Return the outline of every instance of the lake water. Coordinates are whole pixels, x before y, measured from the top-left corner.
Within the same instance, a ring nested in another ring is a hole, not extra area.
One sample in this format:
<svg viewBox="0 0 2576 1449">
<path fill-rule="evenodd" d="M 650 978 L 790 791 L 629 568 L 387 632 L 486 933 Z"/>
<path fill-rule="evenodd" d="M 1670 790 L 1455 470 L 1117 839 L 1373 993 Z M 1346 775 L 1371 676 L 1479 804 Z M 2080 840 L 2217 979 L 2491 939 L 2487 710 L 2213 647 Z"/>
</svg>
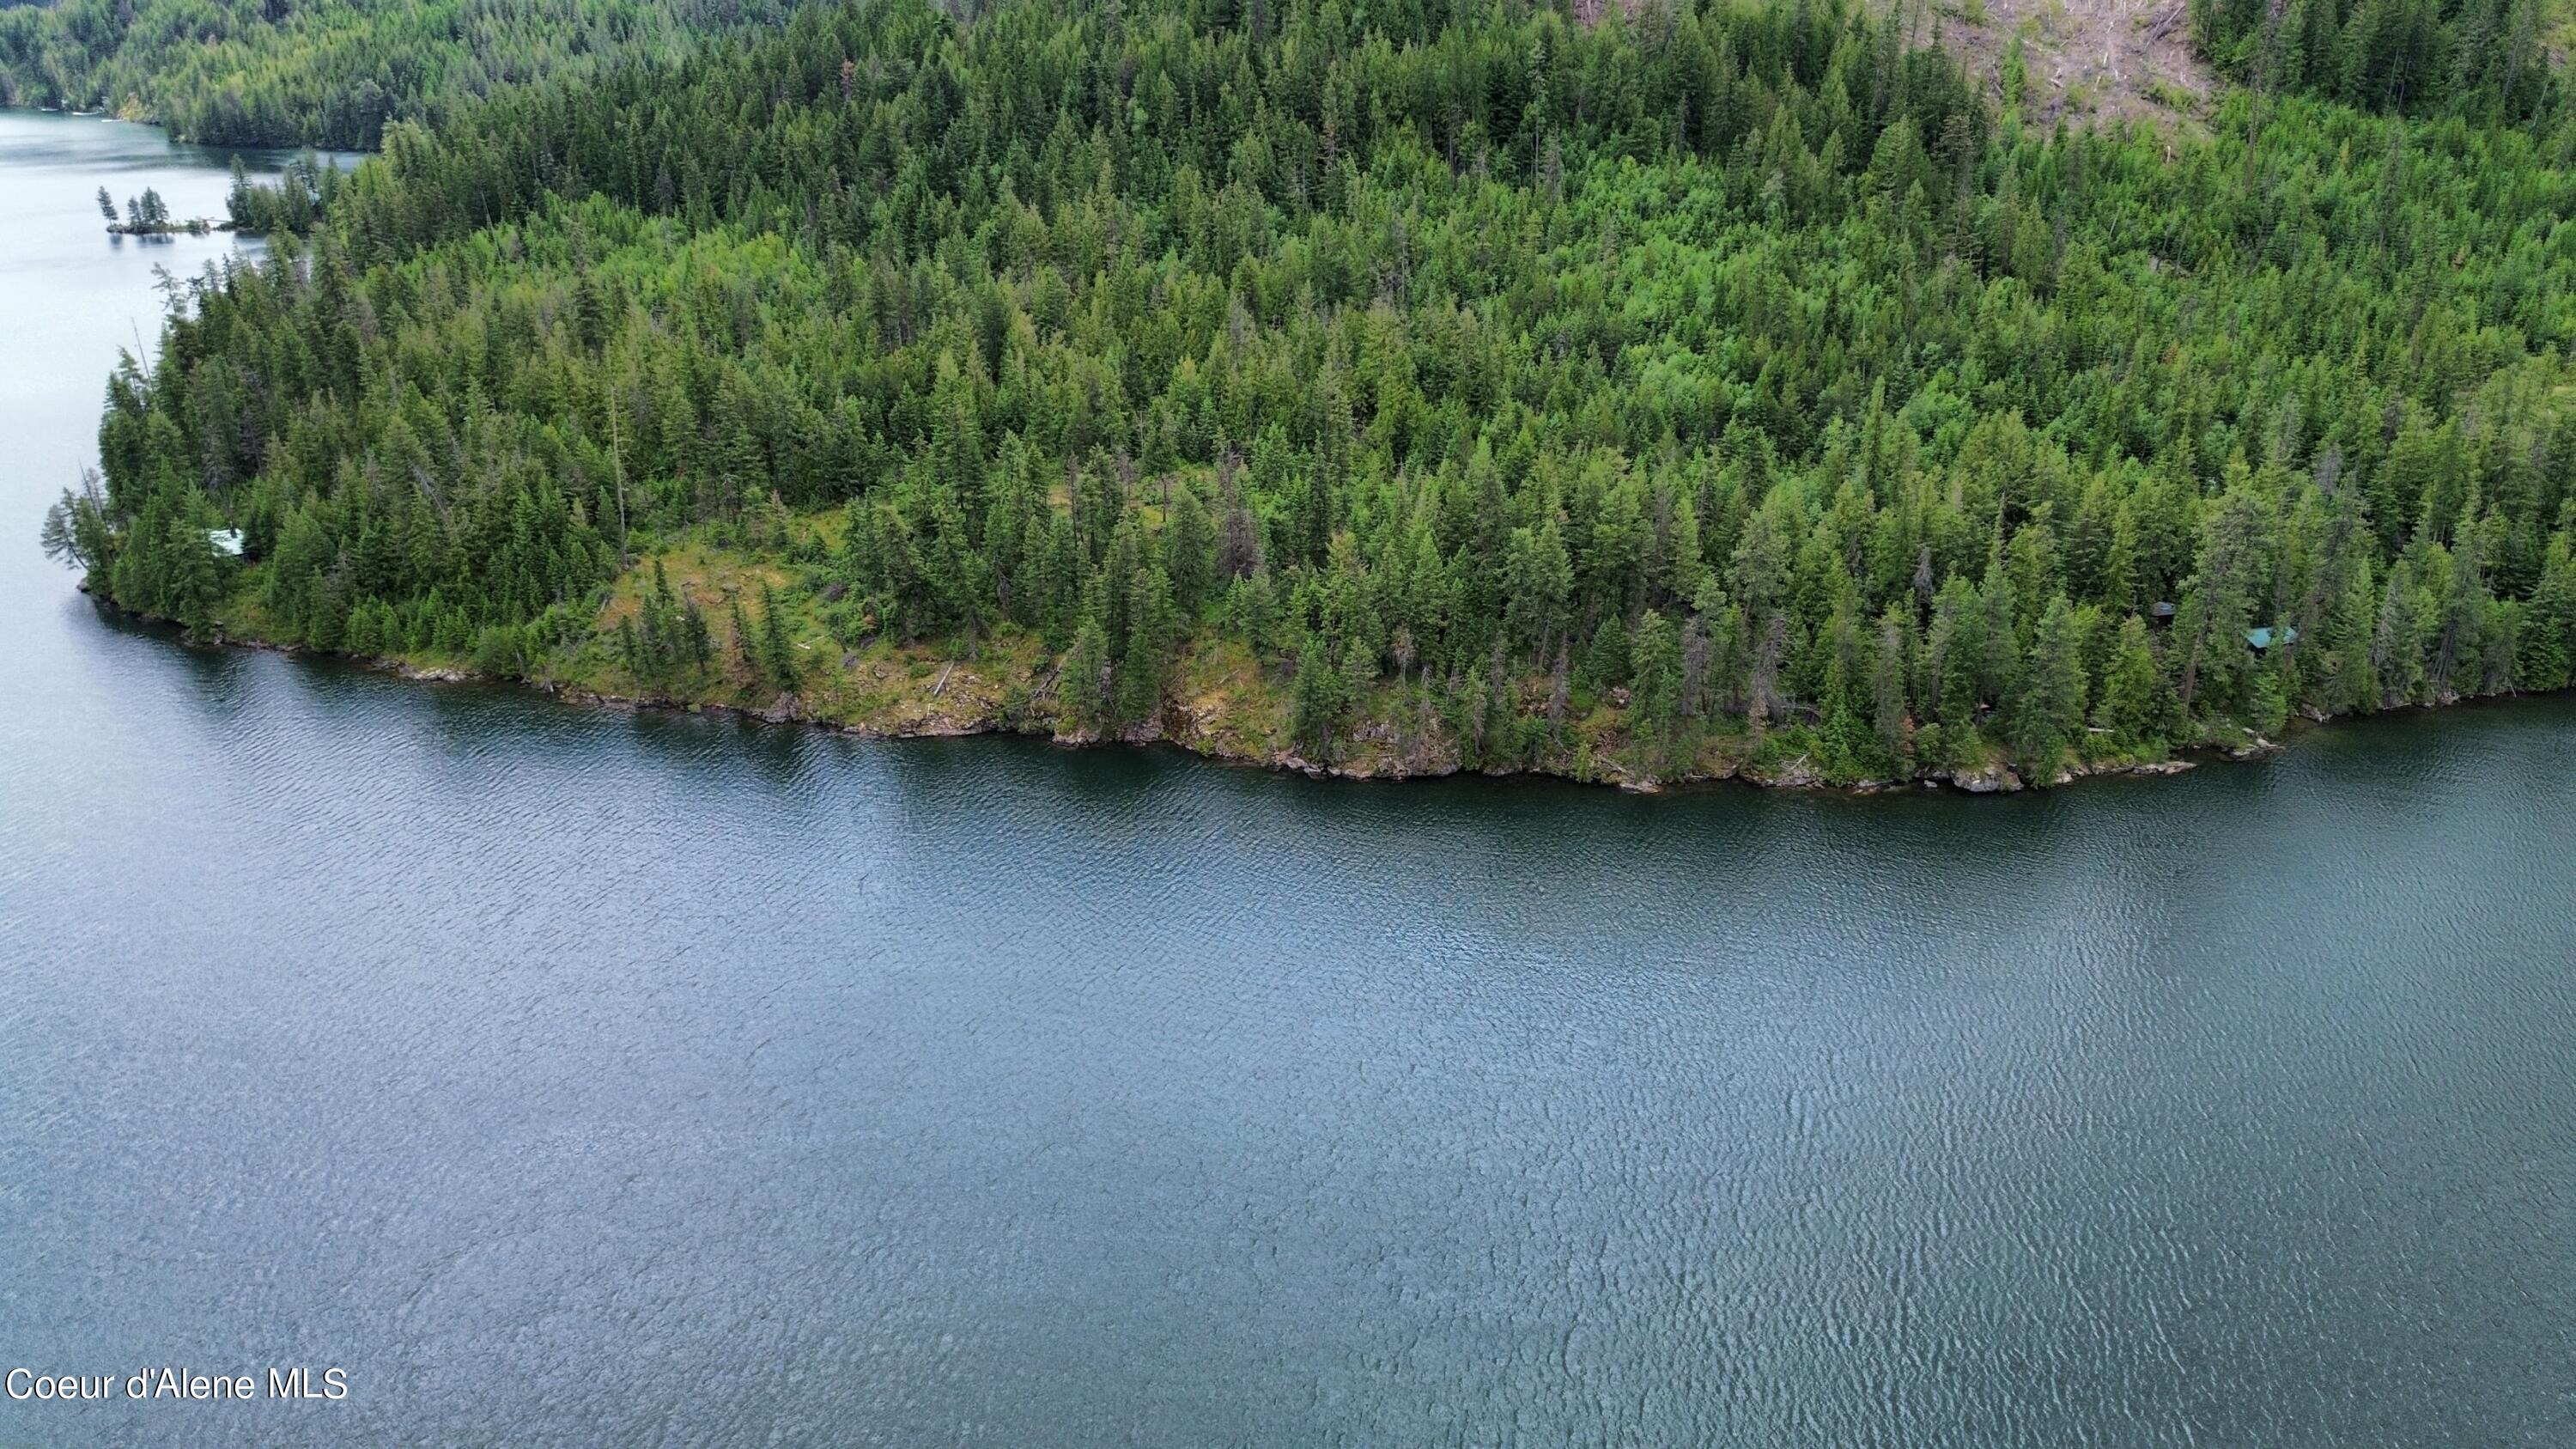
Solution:
<svg viewBox="0 0 2576 1449">
<path fill-rule="evenodd" d="M 35 549 L 41 508 L 88 457 L 106 370 L 155 316 L 151 266 L 193 269 L 229 242 L 110 243 L 90 195 L 157 185 L 183 214 L 220 210 L 222 160 L 97 120 L 0 113 L 0 1134 L 0 1367 L 120 1376 L 116 1400 L 76 1406 L 0 1400 L 0 1443 L 1467 1445 L 2571 1445 L 2576 1434 L 2576 701 L 2525 701 L 2318 731 L 2275 760 L 2011 799 L 1814 797 L 1728 788 L 1649 799 L 1545 783 L 1318 784 L 1144 751 L 1071 752 L 1000 739 L 882 745 L 727 721 L 582 710 L 510 690 L 411 684 L 317 661 L 193 648 L 98 613 Z M 154 1366 L 250 1375 L 297 1364 L 346 1372 L 342 1401 L 126 1402 L 121 1377 Z"/>
</svg>

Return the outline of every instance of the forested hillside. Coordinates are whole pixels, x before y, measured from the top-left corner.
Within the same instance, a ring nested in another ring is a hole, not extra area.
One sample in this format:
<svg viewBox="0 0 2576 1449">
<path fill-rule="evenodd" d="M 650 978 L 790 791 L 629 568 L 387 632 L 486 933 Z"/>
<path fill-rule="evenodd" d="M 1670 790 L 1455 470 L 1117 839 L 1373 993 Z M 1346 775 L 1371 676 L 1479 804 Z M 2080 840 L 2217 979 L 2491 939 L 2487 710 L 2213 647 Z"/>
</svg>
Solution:
<svg viewBox="0 0 2576 1449">
<path fill-rule="evenodd" d="M 447 101 L 516 83 L 576 77 L 608 64 L 676 59 L 703 37 L 741 26 L 775 25 L 788 7 L 782 0 L 63 0 L 59 5 L 0 7 L 0 104 L 92 109 L 163 122 L 180 138 L 212 144 L 374 148 L 388 119 L 433 117 Z"/>
<path fill-rule="evenodd" d="M 2429 117 L 2240 92 L 2191 137 L 2027 127 L 1889 17 L 1819 5 L 1457 10 L 1244 0 L 1090 6 L 1007 0 L 971 22 L 900 0 L 817 12 L 669 74 L 632 69 L 462 104 L 435 130 L 397 124 L 303 240 L 200 283 L 153 366 L 110 383 L 101 495 L 66 499 L 53 535 L 119 603 L 202 627 L 664 698 L 760 704 L 790 693 L 806 715 L 878 723 L 948 686 L 951 660 L 991 686 L 980 719 L 1098 736 L 1160 729 L 1256 755 L 1665 777 L 1731 768 L 1848 781 L 2015 766 L 2032 780 L 2328 715 L 2568 683 L 2576 650 L 2575 137 L 2553 85 Z M 246 565 L 204 546 L 225 525 L 247 531 Z"/>
</svg>

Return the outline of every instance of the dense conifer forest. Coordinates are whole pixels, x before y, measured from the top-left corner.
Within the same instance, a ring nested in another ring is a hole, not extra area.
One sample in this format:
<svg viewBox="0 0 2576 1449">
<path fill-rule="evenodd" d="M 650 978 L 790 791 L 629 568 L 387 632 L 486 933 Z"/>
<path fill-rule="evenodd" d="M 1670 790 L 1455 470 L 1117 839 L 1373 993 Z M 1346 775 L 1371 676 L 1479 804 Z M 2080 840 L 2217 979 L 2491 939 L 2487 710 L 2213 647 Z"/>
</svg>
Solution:
<svg viewBox="0 0 2576 1449">
<path fill-rule="evenodd" d="M 666 701 L 734 703 L 882 727 L 1012 726 L 1387 770 L 1538 768 L 1591 777 L 2054 778 L 2272 734 L 2287 721 L 2569 684 L 2576 661 L 2576 126 L 2516 7 L 2300 3 L 2249 48 L 2262 6 L 2199 13 L 2215 58 L 2250 77 L 2187 127 L 2042 128 L 1913 34 L 1918 16 L 1821 3 L 1447 7 L 1329 0 L 1000 1 L 965 20 L 916 0 L 822 7 L 693 53 L 452 99 L 343 182 L 308 171 L 234 202 L 270 248 L 179 290 L 157 360 L 109 381 L 100 485 L 65 496 L 47 540 L 119 604 L 212 631 Z M 2422 69 L 2380 77 L 2394 35 Z"/>
</svg>

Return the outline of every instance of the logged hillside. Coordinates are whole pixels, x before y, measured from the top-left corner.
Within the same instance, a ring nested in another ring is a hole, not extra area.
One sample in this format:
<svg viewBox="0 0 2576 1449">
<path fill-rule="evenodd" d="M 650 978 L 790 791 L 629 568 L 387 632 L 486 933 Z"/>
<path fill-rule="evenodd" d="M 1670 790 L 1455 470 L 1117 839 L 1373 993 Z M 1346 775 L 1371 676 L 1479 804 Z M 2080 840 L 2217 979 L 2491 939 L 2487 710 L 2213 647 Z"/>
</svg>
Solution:
<svg viewBox="0 0 2576 1449">
<path fill-rule="evenodd" d="M 103 493 L 65 501 L 54 538 L 118 602 L 205 628 L 667 699 L 730 701 L 908 728 L 962 673 L 982 693 L 971 720 L 1087 735 L 1182 733 L 1252 755 L 1657 777 L 1735 768 L 1846 781 L 2014 769 L 2035 781 L 2335 714 L 2567 683 L 2576 653 L 2576 233 L 2566 117 L 2552 90 L 2523 122 L 2389 115 L 2294 95 L 2228 99 L 2191 135 L 2033 124 L 1890 17 L 1816 6 L 1467 15 L 1239 0 L 1108 8 L 1017 1 L 964 25 L 913 2 L 804 14 L 778 36 L 704 55 L 680 83 L 632 71 L 465 104 L 435 130 L 396 126 L 302 242 L 204 280 L 150 370 L 110 386 Z M 244 528 L 248 563 L 208 556 L 205 529 Z"/>
</svg>

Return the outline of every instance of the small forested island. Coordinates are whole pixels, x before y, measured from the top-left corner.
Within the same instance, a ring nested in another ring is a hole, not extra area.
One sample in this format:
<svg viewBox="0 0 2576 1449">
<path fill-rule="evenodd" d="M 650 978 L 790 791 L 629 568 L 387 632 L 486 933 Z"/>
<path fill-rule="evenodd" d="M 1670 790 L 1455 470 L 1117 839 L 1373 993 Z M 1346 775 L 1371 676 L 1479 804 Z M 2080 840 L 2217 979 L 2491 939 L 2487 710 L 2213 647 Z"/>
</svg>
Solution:
<svg viewBox="0 0 2576 1449">
<path fill-rule="evenodd" d="M 2209 95 L 2163 116 L 2076 115 L 2011 47 L 1980 64 L 1924 12 L 1819 3 L 1364 6 L 1337 0 L 997 0 L 963 15 L 914 0 L 872 0 L 714 32 L 680 58 L 578 66 L 538 83 L 456 89 L 356 170 L 235 188 L 233 220 L 273 239 L 176 293 L 157 358 L 109 380 L 97 479 L 56 506 L 45 539 L 107 601 L 212 636 L 532 682 L 579 697 L 736 708 L 877 732 L 1027 730 L 1078 740 L 1165 739 L 1212 754 L 1359 774 L 1537 771 L 1638 784 L 1699 778 L 2017 788 L 2270 740 L 2290 721 L 2570 685 L 2576 634 L 2576 121 L 2533 4 L 2198 4 L 2189 23 Z"/>
<path fill-rule="evenodd" d="M 233 230 L 237 223 L 228 221 L 219 225 L 204 218 L 181 219 L 174 216 L 156 190 L 147 187 L 138 197 L 127 199 L 121 213 L 107 188 L 102 185 L 96 193 L 97 204 L 107 223 L 106 230 L 111 234 L 145 237 L 178 234 L 202 235 L 214 230 Z"/>
</svg>

